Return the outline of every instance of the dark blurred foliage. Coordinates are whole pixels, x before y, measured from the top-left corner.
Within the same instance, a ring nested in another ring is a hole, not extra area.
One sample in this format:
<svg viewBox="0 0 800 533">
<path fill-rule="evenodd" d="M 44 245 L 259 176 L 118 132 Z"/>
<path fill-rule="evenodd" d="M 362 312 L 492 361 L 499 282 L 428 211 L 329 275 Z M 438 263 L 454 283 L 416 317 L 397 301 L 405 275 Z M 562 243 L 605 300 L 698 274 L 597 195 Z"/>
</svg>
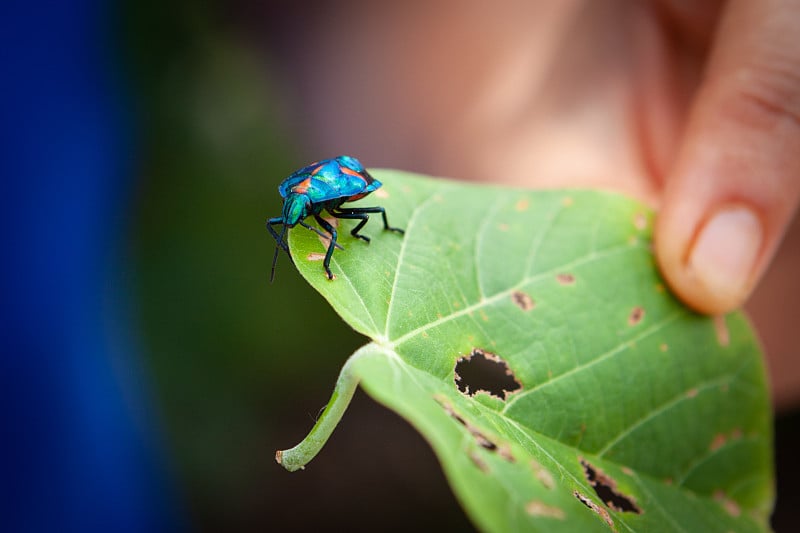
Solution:
<svg viewBox="0 0 800 533">
<path fill-rule="evenodd" d="M 268 282 L 274 244 L 264 228 L 265 219 L 280 212 L 277 184 L 293 170 L 315 159 L 337 155 L 309 153 L 309 145 L 297 135 L 290 109 L 303 109 L 284 102 L 297 96 L 284 82 L 276 60 L 261 46 L 251 47 L 241 31 L 243 12 L 222 2 L 146 1 L 125 3 L 126 40 L 144 151 L 135 203 L 138 211 L 133 238 L 143 342 L 161 405 L 171 460 L 195 530 L 229 531 L 346 529 L 352 531 L 431 529 L 468 530 L 472 528 L 458 506 L 429 447 L 408 424 L 359 393 L 326 447 L 305 471 L 289 474 L 274 462 L 274 451 L 299 443 L 328 399 L 341 364 L 365 339 L 351 331 L 298 275 L 285 256 L 280 256 L 275 284 Z M 797 498 L 790 491 L 797 467 L 786 447 L 797 441 L 796 415 L 788 414 L 778 421 L 778 480 L 782 491 L 775 525 L 779 531 L 796 522 Z M 292 22 L 300 19 L 297 5 L 238 3 L 238 7 L 265 18 L 262 28 L 280 29 L 281 40 L 291 37 L 291 30 L 269 16 L 280 11 Z"/>
<path fill-rule="evenodd" d="M 303 438 L 328 400 L 342 362 L 367 340 L 353 332 L 302 279 L 284 255 L 280 256 L 275 284 L 268 281 L 274 243 L 264 227 L 265 219 L 280 213 L 279 182 L 294 169 L 311 161 L 301 160 L 302 140 L 291 138 L 291 123 L 282 115 L 280 85 L 265 59 L 258 59 L 236 37 L 221 6 L 212 3 L 150 2 L 128 2 L 125 21 L 145 154 L 136 199 L 138 214 L 133 238 L 143 342 L 163 411 L 169 452 L 195 528 L 206 531 L 315 530 L 345 527 L 349 530 L 395 530 L 439 526 L 445 529 L 470 529 L 469 523 L 453 499 L 431 450 L 407 424 L 360 393 L 322 454 L 304 471 L 290 474 L 274 462 L 274 451 L 293 446 Z"/>
</svg>

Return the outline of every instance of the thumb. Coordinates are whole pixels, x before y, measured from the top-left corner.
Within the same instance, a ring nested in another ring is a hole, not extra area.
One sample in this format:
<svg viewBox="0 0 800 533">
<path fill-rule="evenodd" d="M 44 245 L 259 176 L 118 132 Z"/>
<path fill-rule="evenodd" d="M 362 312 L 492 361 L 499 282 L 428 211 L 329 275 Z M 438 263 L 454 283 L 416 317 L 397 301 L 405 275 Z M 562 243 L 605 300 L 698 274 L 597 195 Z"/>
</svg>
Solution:
<svg viewBox="0 0 800 533">
<path fill-rule="evenodd" d="M 665 185 L 664 200 L 656 229 L 656 252 L 661 270 L 674 292 L 688 305 L 703 313 L 723 313 L 742 305 L 767 267 L 800 200 L 800 38 L 800 2 L 793 0 L 732 0 L 727 6 L 717 34 L 705 77 L 693 102 L 687 126 L 674 168 Z"/>
</svg>

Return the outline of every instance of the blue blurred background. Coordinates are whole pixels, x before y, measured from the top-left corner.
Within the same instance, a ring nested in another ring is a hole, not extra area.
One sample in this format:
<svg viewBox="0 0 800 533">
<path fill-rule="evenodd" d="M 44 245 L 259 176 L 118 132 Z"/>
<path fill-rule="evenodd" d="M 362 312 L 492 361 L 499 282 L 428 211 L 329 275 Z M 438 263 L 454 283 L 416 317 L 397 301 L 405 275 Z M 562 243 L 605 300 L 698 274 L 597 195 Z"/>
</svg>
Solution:
<svg viewBox="0 0 800 533">
<path fill-rule="evenodd" d="M 342 362 L 364 340 L 349 330 L 282 257 L 275 284 L 267 283 L 273 246 L 262 222 L 280 211 L 277 183 L 294 169 L 312 160 L 345 151 L 363 155 L 370 166 L 394 165 L 413 170 L 436 171 L 419 147 L 381 149 L 389 140 L 371 134 L 377 118 L 354 113 L 343 139 L 357 140 L 354 148 L 310 134 L 315 121 L 291 65 L 309 52 L 291 29 L 303 24 L 304 11 L 287 3 L 160 2 L 150 1 L 112 3 L 80 0 L 52 5 L 12 2 L 0 22 L 4 66 L 0 149 L 3 186 L 2 228 L 4 248 L 2 344 L 0 375 L 4 404 L 3 531 L 235 531 L 348 529 L 352 531 L 471 528 L 456 503 L 429 448 L 409 426 L 359 393 L 333 438 L 307 470 L 290 475 L 274 463 L 274 450 L 297 444 L 327 401 Z M 797 412 L 787 408 L 777 422 L 780 494 L 778 519 L 795 520 L 788 480 L 798 469 L 792 450 L 799 445 Z M 756 295 L 752 307 L 768 348 L 783 349 L 767 311 L 785 288 L 779 278 Z M 364 76 L 362 90 L 380 99 Z M 339 82 L 328 73 L 319 73 L 325 83 Z M 326 87 L 308 84 L 306 93 Z"/>
</svg>

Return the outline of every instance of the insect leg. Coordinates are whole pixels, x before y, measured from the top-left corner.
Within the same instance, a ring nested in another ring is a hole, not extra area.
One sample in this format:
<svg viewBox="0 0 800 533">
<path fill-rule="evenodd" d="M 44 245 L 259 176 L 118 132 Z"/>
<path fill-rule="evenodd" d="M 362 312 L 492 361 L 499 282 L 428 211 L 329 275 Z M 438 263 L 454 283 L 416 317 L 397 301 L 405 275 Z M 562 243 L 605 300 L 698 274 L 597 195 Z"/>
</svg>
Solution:
<svg viewBox="0 0 800 533">
<path fill-rule="evenodd" d="M 334 217 L 344 219 L 360 219 L 360 221 L 352 231 L 350 232 L 353 237 L 359 238 L 367 242 L 370 242 L 370 238 L 357 232 L 366 224 L 369 218 L 369 215 L 365 213 L 352 213 L 347 210 L 340 210 L 328 210 Z"/>
<path fill-rule="evenodd" d="M 314 227 L 309 225 L 302 221 L 299 221 L 299 225 L 300 224 L 304 227 L 314 232 L 318 235 L 323 238 L 328 238 L 328 236 L 321 232 L 321 231 Z M 344 249 L 340 244 L 336 243 L 335 242 L 335 247 L 340 250 L 344 250 Z"/>
<path fill-rule="evenodd" d="M 402 234 L 406 233 L 404 229 L 389 226 L 386 213 L 385 208 L 378 206 L 374 207 L 358 207 L 339 209 L 338 212 L 345 214 L 352 214 L 381 213 L 384 225 L 384 229 Z M 339 214 L 334 216 L 340 216 Z"/>
<path fill-rule="evenodd" d="M 337 235 L 336 229 L 330 224 L 317 214 L 315 214 L 314 217 L 322 228 L 329 232 L 331 236 L 330 241 L 323 264 L 327 277 L 331 281 L 334 277 L 330 269 L 330 263 L 333 252 L 336 245 Z"/>
<path fill-rule="evenodd" d="M 267 220 L 266 227 L 268 230 L 276 240 L 276 246 L 272 264 L 270 279 L 270 283 L 274 282 L 275 270 L 280 249 L 283 249 L 287 254 L 292 259 L 287 245 L 284 238 L 286 233 L 287 227 L 280 216 Z M 282 232 L 279 235 L 272 226 L 276 224 L 283 224 Z"/>
<path fill-rule="evenodd" d="M 276 246 L 273 258 L 272 266 L 271 270 L 270 283 L 274 282 L 275 270 L 277 261 L 280 249 L 279 246 Z M 285 234 L 288 227 L 285 224 L 282 231 L 280 235 L 279 243 L 283 243 Z M 290 254 L 286 251 L 289 256 L 289 258 L 293 261 Z"/>
<path fill-rule="evenodd" d="M 283 220 L 282 217 L 275 217 L 268 220 L 266 224 L 266 227 L 271 234 L 275 239 L 278 245 L 288 254 L 289 254 L 288 246 L 283 238 L 286 229 L 284 225 L 284 231 L 279 235 L 272 226 L 278 224 L 283 224 Z"/>
</svg>

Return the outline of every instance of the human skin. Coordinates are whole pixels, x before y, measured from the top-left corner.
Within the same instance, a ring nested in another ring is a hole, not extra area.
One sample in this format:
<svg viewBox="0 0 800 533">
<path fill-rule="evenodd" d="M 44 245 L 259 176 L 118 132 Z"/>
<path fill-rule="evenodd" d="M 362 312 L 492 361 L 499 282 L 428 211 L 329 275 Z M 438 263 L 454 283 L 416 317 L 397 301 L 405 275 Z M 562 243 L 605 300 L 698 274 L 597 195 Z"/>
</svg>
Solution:
<svg viewBox="0 0 800 533">
<path fill-rule="evenodd" d="M 675 295 L 700 313 L 719 314 L 738 308 L 746 301 L 771 262 L 800 200 L 800 13 L 800 0 L 677 1 L 565 0 L 538 3 L 512 0 L 491 4 L 479 1 L 378 3 L 354 0 L 305 17 L 289 49 L 293 80 L 306 107 L 299 127 L 318 153 L 355 152 L 371 166 L 399 166 L 439 174 L 532 187 L 588 186 L 617 190 L 639 197 L 659 210 L 654 242 L 659 266 Z M 777 369 L 771 361 L 777 398 L 784 403 L 795 400 L 800 383 L 800 365 L 784 358 Z M 791 309 L 791 302 L 780 301 L 765 313 Z"/>
</svg>

